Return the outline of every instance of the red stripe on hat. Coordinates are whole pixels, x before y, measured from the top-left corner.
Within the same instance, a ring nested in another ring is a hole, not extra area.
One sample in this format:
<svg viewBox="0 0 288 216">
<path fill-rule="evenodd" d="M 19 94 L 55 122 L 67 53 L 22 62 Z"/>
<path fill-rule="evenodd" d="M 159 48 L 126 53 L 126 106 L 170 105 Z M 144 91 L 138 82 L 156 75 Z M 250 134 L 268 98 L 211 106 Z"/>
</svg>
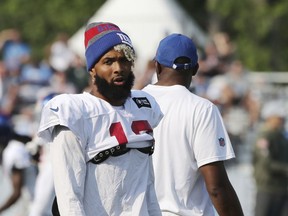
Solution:
<svg viewBox="0 0 288 216">
<path fill-rule="evenodd" d="M 87 46 L 90 40 L 96 35 L 102 32 L 112 30 L 119 30 L 121 29 L 117 26 L 113 24 L 109 23 L 103 23 L 105 24 L 101 24 L 93 27 L 89 29 L 85 32 L 85 48 L 87 48 Z"/>
</svg>

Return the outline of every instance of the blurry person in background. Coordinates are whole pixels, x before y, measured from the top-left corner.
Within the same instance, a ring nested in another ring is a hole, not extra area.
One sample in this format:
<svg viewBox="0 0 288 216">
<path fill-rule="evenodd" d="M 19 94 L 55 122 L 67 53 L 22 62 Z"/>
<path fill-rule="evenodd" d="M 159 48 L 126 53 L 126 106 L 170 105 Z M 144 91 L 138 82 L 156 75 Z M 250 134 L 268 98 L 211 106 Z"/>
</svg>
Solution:
<svg viewBox="0 0 288 216">
<path fill-rule="evenodd" d="M 146 68 L 143 74 L 138 80 L 136 78 L 133 88 L 136 89 L 143 89 L 146 85 L 150 84 L 154 84 L 157 80 L 155 66 L 154 60 L 149 60 L 147 63 Z"/>
<path fill-rule="evenodd" d="M 11 115 L 15 109 L 15 107 L 17 104 L 17 99 L 19 90 L 19 86 L 18 77 L 13 77 L 9 76 L 7 68 L 4 62 L 0 60 L 0 113 L 4 115 Z"/>
<path fill-rule="evenodd" d="M 25 43 L 19 30 L 15 29 L 7 29 L 0 32 L 0 50 L 2 53 L 4 62 L 10 75 L 14 74 L 18 74 L 21 66 L 29 60 L 31 56 L 31 48 L 29 44 Z"/>
<path fill-rule="evenodd" d="M 276 100 L 265 103 L 262 109 L 261 115 L 263 122 L 259 130 L 253 154 L 254 175 L 257 188 L 255 214 L 255 216 L 284 216 L 283 211 L 286 202 L 287 204 L 288 174 L 288 141 L 287 132 L 284 127 L 285 118 L 287 117 L 287 108 L 283 102 Z"/>
<path fill-rule="evenodd" d="M 14 212 L 14 215 L 21 216 L 27 216 L 29 212 L 30 201 L 33 199 L 34 188 L 36 173 L 34 167 L 31 163 L 30 157 L 29 153 L 25 147 L 25 145 L 28 141 L 32 141 L 30 137 L 25 135 L 17 134 L 14 130 L 8 119 L 5 123 L 3 120 L 1 126 L 0 135 L 1 144 L 4 148 L 2 155 L 2 161 L 3 175 L 8 179 L 11 184 L 11 191 L 7 196 L 4 202 L 0 204 L 0 213 L 1 213 L 7 210 Z M 22 205 L 15 205 L 20 203 Z M 3 191 L 0 192 L 4 195 Z M 2 120 L 3 116 L 0 117 Z"/>
<path fill-rule="evenodd" d="M 0 115 L 0 165 L 2 165 L 2 157 L 3 151 L 8 144 L 12 136 L 12 127 L 8 117 L 4 115 Z"/>
<path fill-rule="evenodd" d="M 76 56 L 73 62 L 72 61 L 72 65 L 67 71 L 67 78 L 68 82 L 73 83 L 76 89 L 76 93 L 82 93 L 89 85 L 89 76 L 87 76 L 86 71 L 86 69 L 85 60 L 84 60 L 78 55 L 76 55 Z"/>
<path fill-rule="evenodd" d="M 64 93 L 69 93 L 71 94 L 78 93 L 77 90 L 76 85 L 69 80 L 67 76 L 67 71 L 59 71 L 55 70 L 52 75 L 50 85 L 55 91 L 55 92 Z"/>
<path fill-rule="evenodd" d="M 76 57 L 75 53 L 69 48 L 68 43 L 69 36 L 68 34 L 64 32 L 60 32 L 56 37 L 52 44 L 51 45 L 49 51 L 49 60 L 48 60 L 52 68 L 56 71 L 63 71 L 61 72 L 68 70 L 71 66 Z"/>
<path fill-rule="evenodd" d="M 244 66 L 240 60 L 233 60 L 230 64 L 226 64 L 227 71 L 224 74 L 213 77 L 210 82 L 206 92 L 206 98 L 213 102 L 219 109 L 223 118 L 224 122 L 226 128 L 235 152 L 237 156 L 236 160 L 229 162 L 225 164 L 235 164 L 235 162 L 241 162 L 245 159 L 243 151 L 245 151 L 246 146 L 247 132 L 252 129 L 257 122 L 259 117 L 258 113 L 259 109 L 259 104 L 252 94 L 252 88 L 251 81 L 249 78 L 249 71 Z"/>
</svg>

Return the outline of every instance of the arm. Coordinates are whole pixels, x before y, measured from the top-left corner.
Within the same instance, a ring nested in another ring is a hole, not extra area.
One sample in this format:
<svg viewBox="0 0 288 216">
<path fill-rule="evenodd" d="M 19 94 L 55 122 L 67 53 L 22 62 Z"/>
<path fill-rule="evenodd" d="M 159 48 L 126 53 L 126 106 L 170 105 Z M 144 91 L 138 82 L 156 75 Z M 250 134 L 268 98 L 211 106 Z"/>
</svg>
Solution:
<svg viewBox="0 0 288 216">
<path fill-rule="evenodd" d="M 11 206 L 19 199 L 21 195 L 21 191 L 23 183 L 23 175 L 22 170 L 18 169 L 13 169 L 12 172 L 11 179 L 13 190 L 13 192 L 7 200 L 0 208 L 0 213 L 5 210 L 9 208 Z"/>
<path fill-rule="evenodd" d="M 84 188 L 85 184 L 86 168 L 86 164 L 84 155 L 84 151 L 81 144 L 77 138 L 68 128 L 61 126 L 56 126 L 53 132 L 53 140 L 51 144 L 51 157 L 56 197 L 57 197 L 58 207 L 61 215 L 78 216 L 84 216 L 85 214 L 83 206 Z"/>
<path fill-rule="evenodd" d="M 236 193 L 228 178 L 223 162 L 219 161 L 205 165 L 200 167 L 200 171 L 204 178 L 207 190 L 214 206 L 220 216 L 242 216 L 244 215 L 239 201 Z"/>
</svg>

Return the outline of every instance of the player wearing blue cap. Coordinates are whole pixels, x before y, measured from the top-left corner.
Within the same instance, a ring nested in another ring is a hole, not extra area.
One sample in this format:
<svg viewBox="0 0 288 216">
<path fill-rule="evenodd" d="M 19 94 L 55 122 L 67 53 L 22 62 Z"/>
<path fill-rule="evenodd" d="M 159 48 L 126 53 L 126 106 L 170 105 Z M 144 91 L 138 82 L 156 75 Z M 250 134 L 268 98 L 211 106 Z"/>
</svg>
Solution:
<svg viewBox="0 0 288 216">
<path fill-rule="evenodd" d="M 214 206 L 220 216 L 242 216 L 243 214 L 238 198 L 227 176 L 223 162 L 224 161 L 235 157 L 229 138 L 226 131 L 220 114 L 216 106 L 209 101 L 190 92 L 188 89 L 192 80 L 198 69 L 198 63 L 197 48 L 191 39 L 186 36 L 179 34 L 171 34 L 161 41 L 157 50 L 155 61 L 156 70 L 158 81 L 155 85 L 148 85 L 143 90 L 151 94 L 159 104 L 164 116 L 159 125 L 154 129 L 155 143 L 155 151 L 152 157 L 153 161 L 155 176 L 155 184 L 156 192 L 160 207 L 163 215 L 170 216 L 174 215 L 189 216 L 210 216 L 215 215 Z"/>
</svg>

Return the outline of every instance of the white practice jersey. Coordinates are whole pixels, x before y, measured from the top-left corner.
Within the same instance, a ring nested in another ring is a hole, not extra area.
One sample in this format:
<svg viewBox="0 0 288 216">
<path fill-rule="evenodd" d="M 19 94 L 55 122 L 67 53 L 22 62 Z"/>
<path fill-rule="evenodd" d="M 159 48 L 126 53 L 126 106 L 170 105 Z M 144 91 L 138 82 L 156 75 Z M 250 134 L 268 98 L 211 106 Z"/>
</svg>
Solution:
<svg viewBox="0 0 288 216">
<path fill-rule="evenodd" d="M 127 148 L 140 148 L 150 146 L 154 143 L 153 128 L 157 126 L 163 116 L 162 112 L 152 96 L 139 90 L 132 90 L 131 95 L 122 107 L 113 107 L 107 102 L 88 93 L 78 94 L 64 94 L 55 97 L 48 102 L 43 109 L 38 135 L 51 143 L 51 155 L 56 193 L 61 215 L 77 216 L 84 215 L 88 216 L 101 215 L 142 215 L 161 215 L 154 189 L 154 177 L 151 157 L 135 149 L 131 150 L 124 155 L 110 157 L 102 163 L 96 164 L 89 162 L 96 154 L 115 146 L 126 144 Z M 68 130 L 55 135 L 53 128 L 57 125 L 65 126 Z"/>
<path fill-rule="evenodd" d="M 222 118 L 216 106 L 209 101 L 192 93 L 183 86 L 178 85 L 168 86 L 148 85 L 143 90 L 154 96 L 160 107 L 164 115 L 163 119 L 158 126 L 154 129 L 155 145 L 155 150 L 152 156 L 155 176 L 155 184 L 156 192 L 160 207 L 163 215 L 167 215 L 195 216 L 202 215 L 209 216 L 214 215 L 214 210 L 212 204 L 205 186 L 204 180 L 199 171 L 199 167 L 212 162 L 221 161 L 235 157 L 230 141 L 223 123 Z"/>
</svg>

